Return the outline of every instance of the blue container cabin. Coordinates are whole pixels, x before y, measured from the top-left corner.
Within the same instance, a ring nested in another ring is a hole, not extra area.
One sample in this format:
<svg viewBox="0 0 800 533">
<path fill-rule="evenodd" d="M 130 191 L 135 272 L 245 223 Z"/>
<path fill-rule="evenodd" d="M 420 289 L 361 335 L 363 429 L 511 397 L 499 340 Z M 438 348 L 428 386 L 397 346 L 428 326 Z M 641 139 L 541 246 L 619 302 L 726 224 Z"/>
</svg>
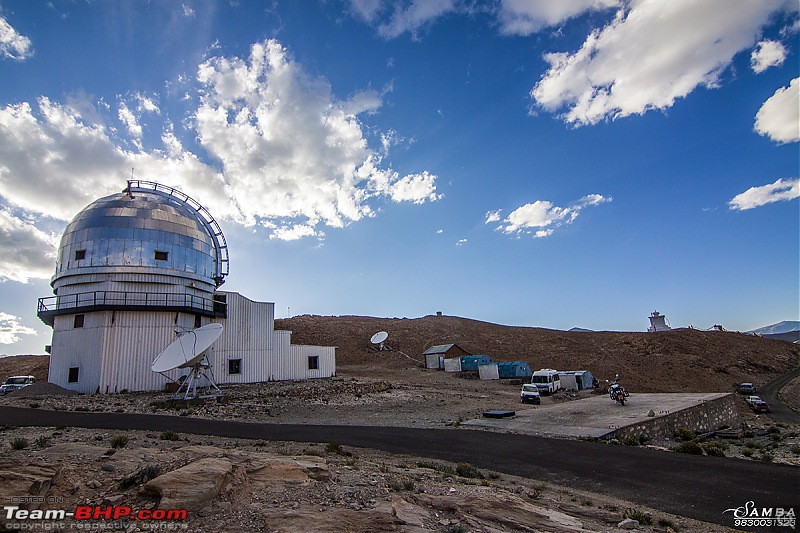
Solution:
<svg viewBox="0 0 800 533">
<path fill-rule="evenodd" d="M 478 371 L 479 366 L 488 364 L 493 362 L 491 357 L 487 355 L 469 355 L 465 356 L 461 356 L 461 371 Z"/>
<path fill-rule="evenodd" d="M 516 361 L 514 362 L 501 362 L 497 363 L 499 376 L 501 379 L 521 377 L 529 377 L 532 375 L 532 371 L 527 363 L 522 361 Z"/>
</svg>

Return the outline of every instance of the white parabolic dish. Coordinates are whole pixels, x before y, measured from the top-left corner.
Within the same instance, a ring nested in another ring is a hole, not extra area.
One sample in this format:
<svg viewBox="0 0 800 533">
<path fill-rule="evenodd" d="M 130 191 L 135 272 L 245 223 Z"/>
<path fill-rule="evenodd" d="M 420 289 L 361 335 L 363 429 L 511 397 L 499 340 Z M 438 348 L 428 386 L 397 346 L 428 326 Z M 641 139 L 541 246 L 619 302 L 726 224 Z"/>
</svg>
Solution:
<svg viewBox="0 0 800 533">
<path fill-rule="evenodd" d="M 191 366 L 202 359 L 204 352 L 215 342 L 222 332 L 223 326 L 217 323 L 212 323 L 193 330 L 186 333 L 175 340 L 162 351 L 153 362 L 151 368 L 155 372 L 165 372 L 173 369 Z"/>
<path fill-rule="evenodd" d="M 385 341 L 388 337 L 388 333 L 384 331 L 382 331 L 375 334 L 371 337 L 370 342 L 373 344 L 379 344 Z"/>
</svg>

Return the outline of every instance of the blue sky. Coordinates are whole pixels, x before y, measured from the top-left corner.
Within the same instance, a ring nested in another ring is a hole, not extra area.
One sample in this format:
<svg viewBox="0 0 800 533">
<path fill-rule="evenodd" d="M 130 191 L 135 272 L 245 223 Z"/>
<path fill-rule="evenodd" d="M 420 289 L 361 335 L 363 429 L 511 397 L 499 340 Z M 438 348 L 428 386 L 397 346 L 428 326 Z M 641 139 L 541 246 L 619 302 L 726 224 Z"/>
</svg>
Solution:
<svg viewBox="0 0 800 533">
<path fill-rule="evenodd" d="M 41 353 L 51 331 L 36 316 L 36 298 L 50 296 L 56 246 L 67 221 L 94 199 L 123 189 L 133 167 L 136 178 L 175 186 L 204 204 L 221 224 L 230 248 L 230 274 L 223 288 L 276 304 L 276 313 L 416 317 L 440 312 L 499 323 L 560 329 L 645 330 L 650 311 L 661 310 L 674 325 L 745 330 L 800 317 L 800 197 L 799 25 L 796 1 L 730 0 L 503 0 L 480 2 L 453 0 L 329 0 L 294 2 L 0 1 L 0 353 Z"/>
</svg>

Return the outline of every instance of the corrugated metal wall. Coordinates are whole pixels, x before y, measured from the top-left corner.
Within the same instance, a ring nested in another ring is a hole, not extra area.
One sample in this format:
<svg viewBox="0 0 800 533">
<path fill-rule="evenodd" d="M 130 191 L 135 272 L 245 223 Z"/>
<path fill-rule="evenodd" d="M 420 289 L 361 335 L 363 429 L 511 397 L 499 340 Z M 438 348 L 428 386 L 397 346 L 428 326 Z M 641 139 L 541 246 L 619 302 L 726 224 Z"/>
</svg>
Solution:
<svg viewBox="0 0 800 533">
<path fill-rule="evenodd" d="M 151 371 L 151 366 L 156 357 L 177 337 L 174 329 L 176 325 L 189 330 L 194 326 L 194 315 L 170 312 L 157 312 L 116 311 L 113 325 L 108 328 L 104 353 L 104 365 L 101 377 L 101 392 L 119 392 L 126 389 L 130 391 L 163 389 L 168 380 L 160 374 Z M 166 374 L 175 379 L 179 375 L 180 371 L 172 371 Z"/>
<path fill-rule="evenodd" d="M 104 338 L 104 324 L 108 318 L 105 313 L 89 313 L 84 316 L 84 326 L 80 328 L 74 328 L 74 315 L 55 316 L 48 380 L 62 387 L 88 394 L 95 392 L 100 385 L 100 372 L 102 365 L 102 358 Z M 79 367 L 78 381 L 74 383 L 68 383 L 69 371 L 71 367 Z"/>
<path fill-rule="evenodd" d="M 217 380 L 222 383 L 246 383 L 266 381 L 295 380 L 330 377 L 335 375 L 335 348 L 290 345 L 291 331 L 274 331 L 274 303 L 252 301 L 237 293 L 224 293 L 227 295 L 228 315 L 226 320 L 216 320 L 226 327 L 221 337 L 215 345 L 217 348 L 212 366 Z M 228 363 L 232 359 L 240 359 L 241 374 L 230 374 Z M 318 357 L 318 369 L 309 369 L 309 357 Z"/>
</svg>

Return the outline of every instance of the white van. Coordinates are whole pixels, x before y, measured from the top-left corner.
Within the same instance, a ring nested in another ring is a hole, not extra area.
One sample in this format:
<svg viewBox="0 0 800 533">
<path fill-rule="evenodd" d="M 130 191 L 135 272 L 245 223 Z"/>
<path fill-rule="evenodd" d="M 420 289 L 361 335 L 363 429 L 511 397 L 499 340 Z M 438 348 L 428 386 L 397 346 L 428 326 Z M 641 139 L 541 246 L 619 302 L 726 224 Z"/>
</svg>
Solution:
<svg viewBox="0 0 800 533">
<path fill-rule="evenodd" d="M 552 369 L 541 369 L 533 373 L 531 380 L 532 384 L 536 385 L 540 393 L 546 395 L 551 394 L 560 389 L 560 377 L 557 371 Z"/>
</svg>

